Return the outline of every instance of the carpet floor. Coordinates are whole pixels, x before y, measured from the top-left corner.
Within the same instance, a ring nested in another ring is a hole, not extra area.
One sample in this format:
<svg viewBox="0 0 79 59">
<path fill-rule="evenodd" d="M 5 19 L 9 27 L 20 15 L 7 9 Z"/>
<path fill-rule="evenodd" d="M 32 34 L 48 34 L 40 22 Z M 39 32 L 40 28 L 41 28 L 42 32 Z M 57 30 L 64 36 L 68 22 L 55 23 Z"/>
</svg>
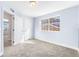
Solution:
<svg viewBox="0 0 79 59">
<path fill-rule="evenodd" d="M 42 41 L 34 39 L 35 40 L 27 40 L 23 43 L 22 43 L 12 46 L 5 47 L 4 53 L 3 57 L 78 57 L 79 55 L 77 51 L 72 49 L 67 48 L 57 45 L 49 43 Z"/>
</svg>

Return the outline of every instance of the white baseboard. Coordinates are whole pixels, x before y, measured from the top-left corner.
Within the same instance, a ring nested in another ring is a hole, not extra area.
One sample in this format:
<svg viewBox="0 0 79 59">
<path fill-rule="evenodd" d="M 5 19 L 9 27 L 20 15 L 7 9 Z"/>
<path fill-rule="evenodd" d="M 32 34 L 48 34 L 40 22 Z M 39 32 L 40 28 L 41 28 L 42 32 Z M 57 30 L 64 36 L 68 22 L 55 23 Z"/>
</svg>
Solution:
<svg viewBox="0 0 79 59">
<path fill-rule="evenodd" d="M 0 55 L 1 57 L 3 54 L 3 52 L 1 52 Z"/>
<path fill-rule="evenodd" d="M 78 49 L 78 54 L 79 52 L 79 47 Z"/>
<path fill-rule="evenodd" d="M 43 41 L 55 44 L 61 46 L 65 47 L 76 50 L 79 52 L 79 48 L 77 48 L 70 46 L 62 44 L 55 42 L 48 41 L 46 40 L 42 40 L 41 38 L 41 41 Z M 25 42 L 24 41 L 23 39 L 22 41 L 16 42 L 15 41 L 14 45 L 21 43 Z M 36 37 L 36 39 L 37 39 L 37 38 Z M 40 39 L 39 38 L 39 40 L 40 40 Z"/>
<path fill-rule="evenodd" d="M 48 42 L 52 44 L 52 43 L 57 45 L 62 46 L 68 48 L 73 49 L 79 52 L 79 48 L 77 48 L 70 46 L 62 44 L 55 42 L 48 41 L 46 40 L 42 40 L 41 38 L 41 42 L 42 41 Z M 37 38 L 36 37 L 36 39 L 37 39 Z M 39 40 L 40 40 L 40 39 L 39 38 Z"/>
<path fill-rule="evenodd" d="M 25 41 L 23 40 L 21 41 L 16 42 L 12 45 L 20 44 L 18 43 L 23 43 Z"/>
<path fill-rule="evenodd" d="M 12 45 L 14 45 L 25 42 L 25 39 L 20 40 L 22 41 L 14 41 L 16 42 Z M 27 38 L 26 40 L 33 39 L 31 38 Z"/>
</svg>

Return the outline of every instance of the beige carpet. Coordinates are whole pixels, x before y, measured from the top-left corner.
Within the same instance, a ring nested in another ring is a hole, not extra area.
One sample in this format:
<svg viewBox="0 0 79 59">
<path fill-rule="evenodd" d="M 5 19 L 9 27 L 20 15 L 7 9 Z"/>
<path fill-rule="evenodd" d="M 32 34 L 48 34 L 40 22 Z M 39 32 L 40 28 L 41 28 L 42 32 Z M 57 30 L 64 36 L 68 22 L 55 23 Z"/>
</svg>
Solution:
<svg viewBox="0 0 79 59">
<path fill-rule="evenodd" d="M 67 57 L 65 56 L 70 57 L 74 57 L 79 56 L 77 51 L 67 48 L 53 44 L 52 44 L 38 40 L 28 40 L 23 43 L 21 43 L 17 45 L 9 47 L 5 47 L 4 55 L 2 56 L 7 57 Z"/>
</svg>

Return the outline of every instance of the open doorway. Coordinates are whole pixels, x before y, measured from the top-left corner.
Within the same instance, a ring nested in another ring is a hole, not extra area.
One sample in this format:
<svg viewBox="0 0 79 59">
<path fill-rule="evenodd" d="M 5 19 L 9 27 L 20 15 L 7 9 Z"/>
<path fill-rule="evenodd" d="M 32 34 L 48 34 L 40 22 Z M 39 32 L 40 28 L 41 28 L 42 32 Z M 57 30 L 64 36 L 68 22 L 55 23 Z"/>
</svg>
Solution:
<svg viewBox="0 0 79 59">
<path fill-rule="evenodd" d="M 4 22 L 3 20 L 4 24 L 3 22 L 4 26 L 4 35 L 3 33 L 4 37 L 4 47 L 10 46 L 14 43 L 14 39 L 13 41 L 14 38 L 13 39 L 14 36 L 14 31 L 13 33 L 14 29 L 13 30 L 14 26 L 13 27 L 14 23 L 14 20 L 13 22 L 14 18 L 14 15 L 11 14 L 5 11 L 4 12 L 3 16 L 4 14 Z"/>
</svg>

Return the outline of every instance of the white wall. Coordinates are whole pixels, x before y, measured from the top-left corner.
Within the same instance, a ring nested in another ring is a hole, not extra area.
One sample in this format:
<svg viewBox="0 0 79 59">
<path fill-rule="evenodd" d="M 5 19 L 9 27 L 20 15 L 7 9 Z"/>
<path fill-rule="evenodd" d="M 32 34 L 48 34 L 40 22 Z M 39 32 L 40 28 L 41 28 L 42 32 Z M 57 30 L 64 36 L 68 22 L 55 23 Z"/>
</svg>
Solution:
<svg viewBox="0 0 79 59">
<path fill-rule="evenodd" d="M 3 53 L 3 49 L 2 51 L 3 47 L 3 41 L 2 38 L 3 40 L 2 35 L 2 9 L 0 5 L 0 57 Z"/>
<path fill-rule="evenodd" d="M 79 24 L 79 11 L 78 12 L 78 26 Z M 79 37 L 79 25 L 78 27 L 78 39 Z M 79 39 L 78 41 L 78 49 L 79 47 Z M 77 9 L 79 10 L 79 8 Z"/>
<path fill-rule="evenodd" d="M 32 38 L 32 31 L 33 27 L 32 29 L 33 25 L 33 19 L 29 17 L 24 17 L 23 20 L 24 26 L 23 24 L 24 30 L 24 40 L 28 40 L 28 39 Z"/>
<path fill-rule="evenodd" d="M 4 51 L 3 48 L 3 33 L 2 28 L 3 30 L 2 26 L 3 22 L 2 24 L 2 18 L 3 20 L 2 16 L 3 18 L 2 14 L 3 16 L 2 11 L 3 13 L 2 9 L 2 5 L 3 5 L 0 1 L 0 56 L 2 56 Z"/>
<path fill-rule="evenodd" d="M 38 17 L 37 18 L 35 21 L 35 38 L 45 41 L 53 43 L 64 46 L 71 48 L 77 49 L 78 47 L 78 39 L 79 41 L 78 36 L 78 15 L 79 17 L 78 13 L 79 9 L 78 11 L 79 6 L 75 6 L 77 7 L 74 7 L 66 9 L 52 13 Z M 58 32 L 45 32 L 41 31 L 40 26 L 40 20 L 46 19 L 54 16 L 60 16 L 60 31 Z"/>
<path fill-rule="evenodd" d="M 3 30 L 2 32 L 3 28 L 3 24 L 2 26 L 3 22 L 2 20 L 3 18 L 3 12 L 2 14 L 3 10 L 2 5 L 3 5 L 0 1 L 0 56 L 2 56 L 4 52 L 3 45 L 4 45 L 3 42 Z"/>
</svg>

